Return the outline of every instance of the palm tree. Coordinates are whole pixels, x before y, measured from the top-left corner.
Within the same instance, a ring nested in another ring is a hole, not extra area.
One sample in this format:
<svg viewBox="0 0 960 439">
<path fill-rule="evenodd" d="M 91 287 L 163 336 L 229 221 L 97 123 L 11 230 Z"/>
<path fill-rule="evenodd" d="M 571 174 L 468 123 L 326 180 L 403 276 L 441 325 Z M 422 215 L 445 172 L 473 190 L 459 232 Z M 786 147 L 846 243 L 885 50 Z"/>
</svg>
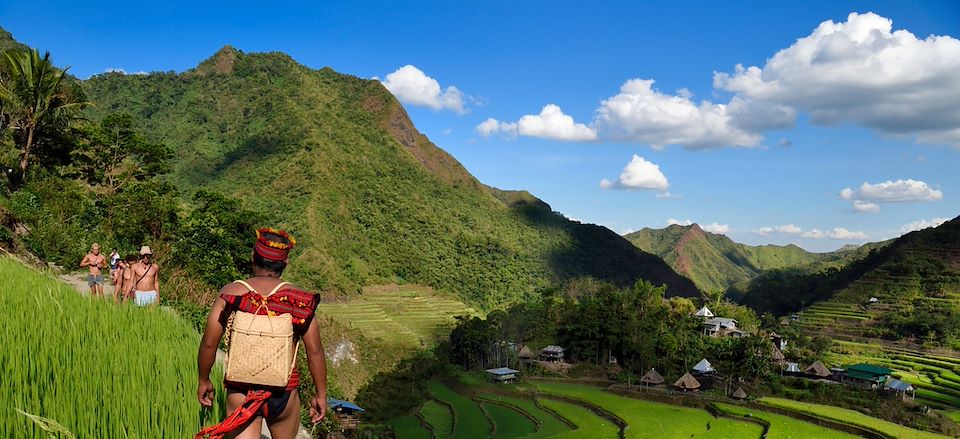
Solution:
<svg viewBox="0 0 960 439">
<path fill-rule="evenodd" d="M 64 130 L 88 102 L 77 100 L 65 87 L 66 69 L 61 70 L 54 66 L 47 51 L 42 57 L 36 49 L 28 50 L 13 49 L 4 52 L 1 61 L 3 74 L 0 78 L 0 113 L 6 125 L 13 129 L 16 146 L 21 150 L 19 162 L 19 180 L 24 181 L 35 143 L 40 130 Z"/>
</svg>

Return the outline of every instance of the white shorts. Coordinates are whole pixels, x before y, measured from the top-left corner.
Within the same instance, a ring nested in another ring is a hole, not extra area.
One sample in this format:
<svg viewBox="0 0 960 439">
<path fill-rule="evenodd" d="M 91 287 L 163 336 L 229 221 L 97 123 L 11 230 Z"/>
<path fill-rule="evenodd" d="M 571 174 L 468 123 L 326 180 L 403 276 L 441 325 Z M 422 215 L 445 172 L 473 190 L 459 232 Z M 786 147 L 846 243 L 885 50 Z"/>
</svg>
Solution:
<svg viewBox="0 0 960 439">
<path fill-rule="evenodd" d="M 156 304 L 158 303 L 158 295 L 157 291 L 153 290 L 148 291 L 144 291 L 137 290 L 135 293 L 135 299 L 134 303 L 138 306 L 146 306 Z"/>
</svg>

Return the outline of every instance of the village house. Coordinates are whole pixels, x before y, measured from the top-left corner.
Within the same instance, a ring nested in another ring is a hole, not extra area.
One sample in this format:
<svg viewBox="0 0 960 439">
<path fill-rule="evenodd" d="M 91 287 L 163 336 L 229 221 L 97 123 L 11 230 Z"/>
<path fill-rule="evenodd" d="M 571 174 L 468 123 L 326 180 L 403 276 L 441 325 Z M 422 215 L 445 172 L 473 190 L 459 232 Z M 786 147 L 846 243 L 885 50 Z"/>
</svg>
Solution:
<svg viewBox="0 0 960 439">
<path fill-rule="evenodd" d="M 352 430 L 358 430 L 360 422 L 360 416 L 365 410 L 352 402 L 330 398 L 328 398 L 328 408 L 333 414 L 337 422 L 337 425 L 341 433 Z"/>
<path fill-rule="evenodd" d="M 842 383 L 855 387 L 867 389 L 881 389 L 886 382 L 890 377 L 892 370 L 879 366 L 867 364 L 857 364 L 847 367 L 841 379 Z"/>
<path fill-rule="evenodd" d="M 701 386 L 700 382 L 695 379 L 690 373 L 686 373 L 673 384 L 676 388 L 685 392 L 690 391 L 697 392 Z"/>
<path fill-rule="evenodd" d="M 540 351 L 539 358 L 542 361 L 555 363 L 559 363 L 563 362 L 564 358 L 565 348 L 555 345 L 550 345 L 545 347 Z"/>
<path fill-rule="evenodd" d="M 646 385 L 659 385 L 664 383 L 665 379 L 652 367 L 648 372 L 641 377 L 640 382 Z"/>
<path fill-rule="evenodd" d="M 812 378 L 826 379 L 830 378 L 832 374 L 831 370 L 824 365 L 821 361 L 816 361 L 804 370 L 804 374 Z"/>
<path fill-rule="evenodd" d="M 694 374 L 701 375 L 707 375 L 711 374 L 715 372 L 715 370 L 708 360 L 704 358 L 694 366 L 692 370 Z"/>
<path fill-rule="evenodd" d="M 904 400 L 915 398 L 916 392 L 914 387 L 912 384 L 893 378 L 888 379 L 884 385 L 884 389 L 890 394 L 894 395 Z"/>
<path fill-rule="evenodd" d="M 734 337 L 738 338 L 746 335 L 746 333 L 737 329 L 738 323 L 734 318 L 714 317 L 705 320 L 703 324 L 703 334 L 713 337 Z"/>
<path fill-rule="evenodd" d="M 519 372 L 520 371 L 505 367 L 501 367 L 499 368 L 487 369 L 485 372 L 490 376 L 493 382 L 500 383 L 510 383 L 515 381 Z"/>
</svg>

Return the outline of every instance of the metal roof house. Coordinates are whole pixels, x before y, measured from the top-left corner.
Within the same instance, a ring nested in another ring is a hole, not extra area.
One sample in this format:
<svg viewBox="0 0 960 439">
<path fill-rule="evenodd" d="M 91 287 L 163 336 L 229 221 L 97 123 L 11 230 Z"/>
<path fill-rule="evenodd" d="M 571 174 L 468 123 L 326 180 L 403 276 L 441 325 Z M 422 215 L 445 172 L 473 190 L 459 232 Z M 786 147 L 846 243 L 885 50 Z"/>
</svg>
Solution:
<svg viewBox="0 0 960 439">
<path fill-rule="evenodd" d="M 539 358 L 544 361 L 555 362 L 562 362 L 564 358 L 565 348 L 555 345 L 550 345 L 545 347 L 540 351 Z"/>
<path fill-rule="evenodd" d="M 485 372 L 489 375 L 494 382 L 507 383 L 515 381 L 519 372 L 520 371 L 505 367 L 498 368 L 488 369 Z"/>
<path fill-rule="evenodd" d="M 910 398 L 914 398 L 916 393 L 914 386 L 912 384 L 892 378 L 890 377 L 884 385 L 884 389 L 891 393 L 904 399 Z"/>
<path fill-rule="evenodd" d="M 785 370 L 784 371 L 785 374 L 801 374 L 802 372 L 799 368 L 797 363 L 786 362 L 787 366 Z"/>
<path fill-rule="evenodd" d="M 329 410 L 333 413 L 341 432 L 348 430 L 356 430 L 360 422 L 360 416 L 365 410 L 352 402 L 331 398 L 327 399 Z"/>
<path fill-rule="evenodd" d="M 696 317 L 711 318 L 716 316 L 705 306 L 702 307 L 702 308 L 698 310 L 695 314 Z"/>
<path fill-rule="evenodd" d="M 717 317 L 707 318 L 703 323 L 703 334 L 714 337 L 726 337 L 724 336 L 740 337 L 745 336 L 744 332 L 739 330 L 737 320 L 731 318 Z"/>
<path fill-rule="evenodd" d="M 709 374 L 714 372 L 715 370 L 708 360 L 704 358 L 693 367 L 692 371 L 697 374 L 704 375 Z"/>
<path fill-rule="evenodd" d="M 892 370 L 881 366 L 866 364 L 857 364 L 846 368 L 845 373 L 841 380 L 842 383 L 857 387 L 868 389 L 880 389 L 889 378 Z"/>
</svg>

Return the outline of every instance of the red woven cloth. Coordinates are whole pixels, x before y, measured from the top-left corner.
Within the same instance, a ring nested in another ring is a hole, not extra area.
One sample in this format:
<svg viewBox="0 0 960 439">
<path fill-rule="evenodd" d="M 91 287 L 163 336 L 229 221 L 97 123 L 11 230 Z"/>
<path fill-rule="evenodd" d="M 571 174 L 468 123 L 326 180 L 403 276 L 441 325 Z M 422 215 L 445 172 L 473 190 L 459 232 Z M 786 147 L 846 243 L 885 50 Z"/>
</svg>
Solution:
<svg viewBox="0 0 960 439">
<path fill-rule="evenodd" d="M 277 314 L 291 314 L 296 337 L 303 337 L 315 313 L 315 309 L 319 303 L 319 295 L 285 286 L 267 298 L 255 292 L 248 292 L 242 295 L 233 295 L 221 294 L 221 298 L 226 302 L 228 311 L 240 311 L 262 315 L 266 315 L 268 311 Z M 299 373 L 295 368 L 285 390 L 292 390 L 297 388 L 299 384 Z M 238 388 L 248 388 L 249 386 L 242 384 L 226 383 Z"/>
<path fill-rule="evenodd" d="M 260 412 L 262 407 L 271 395 L 270 391 L 248 391 L 246 398 L 240 407 L 232 413 L 220 423 L 203 429 L 195 435 L 195 439 L 223 439 L 229 433 L 241 427 Z"/>
</svg>

